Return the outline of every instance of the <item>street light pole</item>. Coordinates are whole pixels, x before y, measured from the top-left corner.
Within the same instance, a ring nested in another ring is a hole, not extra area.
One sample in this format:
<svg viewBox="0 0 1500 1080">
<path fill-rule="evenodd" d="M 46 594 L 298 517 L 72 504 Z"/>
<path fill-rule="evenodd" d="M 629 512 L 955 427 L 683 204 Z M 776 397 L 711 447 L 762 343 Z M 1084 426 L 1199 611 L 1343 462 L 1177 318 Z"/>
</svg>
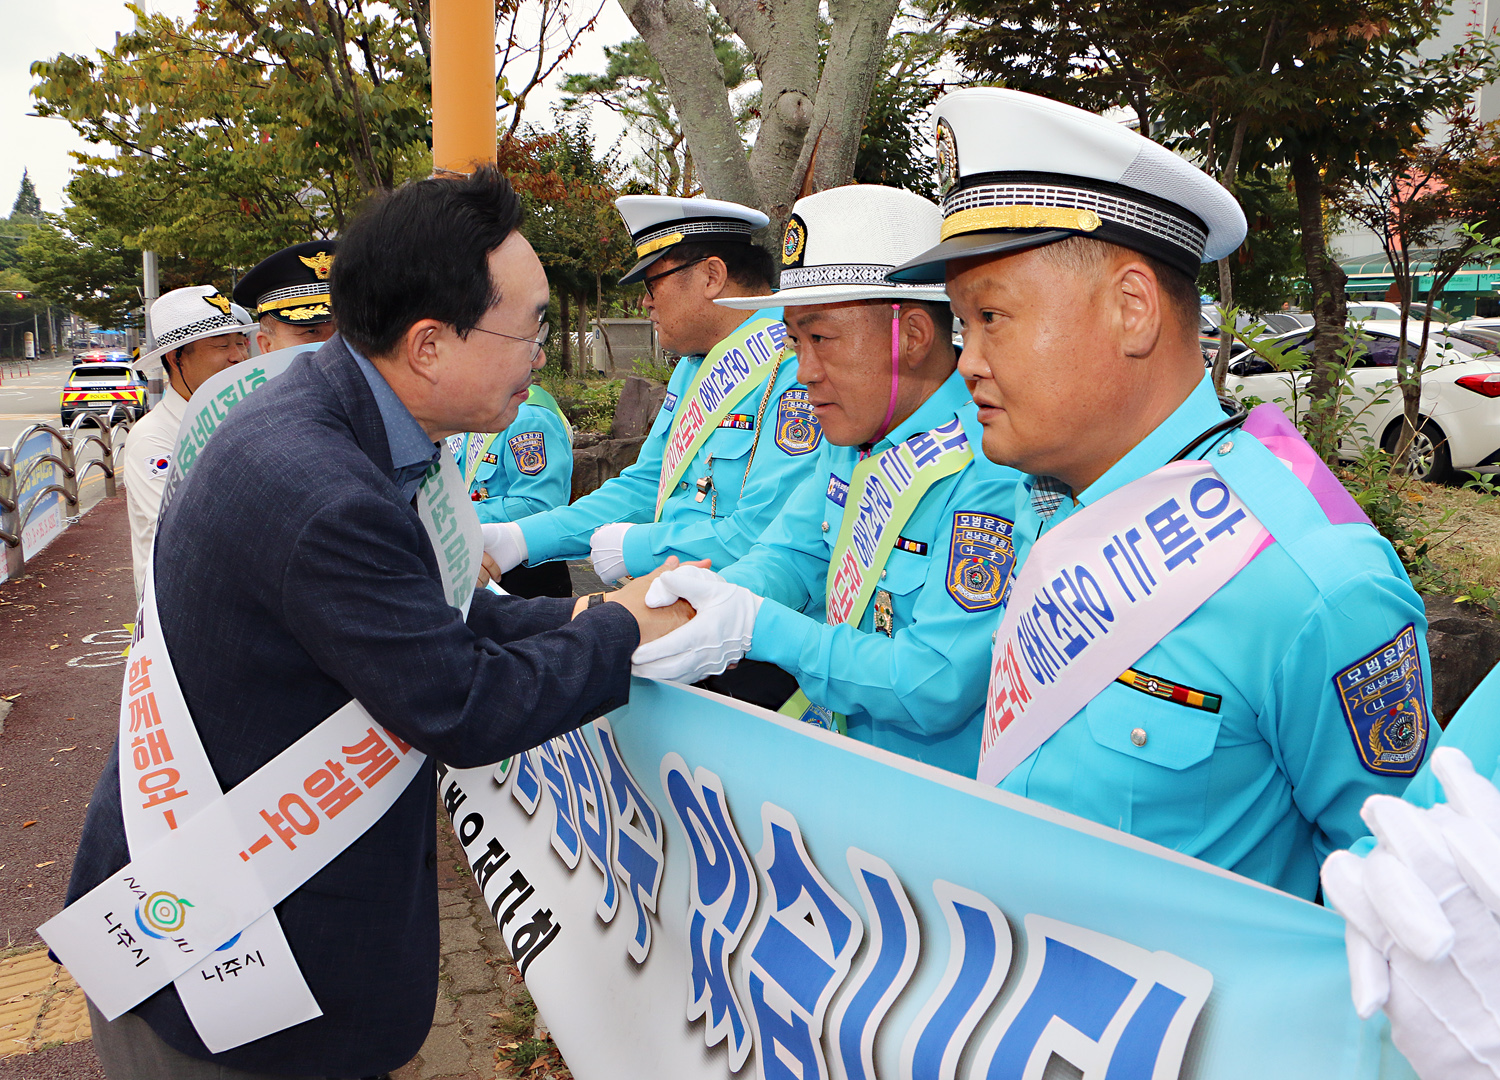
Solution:
<svg viewBox="0 0 1500 1080">
<path fill-rule="evenodd" d="M 495 0 L 431 0 L 433 144 L 434 174 L 468 174 L 478 165 L 496 161 Z"/>
</svg>

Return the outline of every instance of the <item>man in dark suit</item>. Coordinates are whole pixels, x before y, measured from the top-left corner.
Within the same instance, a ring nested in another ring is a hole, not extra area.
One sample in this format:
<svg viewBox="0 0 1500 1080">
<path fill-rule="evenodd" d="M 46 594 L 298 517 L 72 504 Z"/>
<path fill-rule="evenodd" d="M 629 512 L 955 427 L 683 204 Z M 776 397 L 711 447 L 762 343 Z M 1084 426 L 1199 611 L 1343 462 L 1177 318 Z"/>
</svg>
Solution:
<svg viewBox="0 0 1500 1080">
<path fill-rule="evenodd" d="M 524 400 L 546 330 L 547 283 L 538 259 L 516 228 L 520 207 L 505 178 L 487 168 L 464 180 L 426 180 L 373 202 L 345 233 L 331 282 L 342 333 L 237 407 L 214 435 L 161 521 L 154 558 L 161 632 L 204 747 L 223 790 L 235 787 L 352 698 L 417 750 L 460 768 L 492 763 L 565 732 L 628 699 L 631 653 L 691 615 L 691 609 L 647 609 L 645 578 L 603 598 L 522 600 L 478 591 L 465 621 L 446 600 L 434 550 L 413 499 L 442 439 L 454 432 L 503 430 Z M 112 1023 L 93 1011 L 95 1045 L 110 1077 L 372 1076 L 400 1066 L 417 1052 L 431 1024 L 438 970 L 434 770 L 430 760 L 380 820 L 274 910 L 322 1016 L 217 1054 L 208 1052 L 170 984 Z M 118 763 L 112 758 L 94 793 L 71 880 L 70 903 L 127 863 Z"/>
</svg>

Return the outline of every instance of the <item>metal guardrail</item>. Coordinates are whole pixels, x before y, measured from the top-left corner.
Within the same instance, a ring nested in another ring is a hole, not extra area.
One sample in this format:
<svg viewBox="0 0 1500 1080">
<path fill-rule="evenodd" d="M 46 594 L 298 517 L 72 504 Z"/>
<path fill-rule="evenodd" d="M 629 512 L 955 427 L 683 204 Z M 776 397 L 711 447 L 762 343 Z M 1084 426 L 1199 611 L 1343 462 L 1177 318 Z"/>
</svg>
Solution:
<svg viewBox="0 0 1500 1080">
<path fill-rule="evenodd" d="M 116 497 L 116 452 L 122 430 L 128 432 L 132 424 L 129 410 L 113 404 L 105 415 L 80 413 L 65 430 L 44 422 L 33 424 L 24 429 L 8 447 L 0 447 L 0 540 L 4 545 L 4 556 L 12 575 L 19 573 L 24 565 L 24 554 L 21 550 L 21 536 L 34 511 L 46 495 L 60 493 L 66 501 L 69 519 L 78 517 L 80 483 L 96 467 L 104 476 L 105 498 Z M 62 483 L 51 483 L 34 492 L 24 506 L 20 506 L 20 495 L 37 469 L 55 464 L 62 472 Z M 24 464 L 18 464 L 19 454 L 26 441 L 39 432 L 47 432 L 54 440 L 53 452 L 33 457 Z M 100 447 L 101 457 L 78 467 L 79 456 L 91 443 Z M 91 420 L 97 427 L 96 431 L 84 432 L 83 425 Z M 117 409 L 126 419 L 116 420 Z"/>
</svg>

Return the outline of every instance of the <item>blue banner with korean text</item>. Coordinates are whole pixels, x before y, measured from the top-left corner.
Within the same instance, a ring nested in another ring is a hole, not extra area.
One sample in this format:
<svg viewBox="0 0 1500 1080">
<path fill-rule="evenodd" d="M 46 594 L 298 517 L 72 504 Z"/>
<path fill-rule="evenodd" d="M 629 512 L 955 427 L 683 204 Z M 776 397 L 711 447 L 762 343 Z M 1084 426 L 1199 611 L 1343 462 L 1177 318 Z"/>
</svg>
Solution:
<svg viewBox="0 0 1500 1080">
<path fill-rule="evenodd" d="M 580 1080 L 701 1076 L 859 1080 L 1037 1080 L 1080 1076 L 1093 1080 L 1293 1080 L 1409 1080 L 1415 1074 L 1391 1046 L 1383 1019 L 1360 1022 L 1350 1004 L 1342 921 L 1332 912 L 1132 837 L 786 718 L 691 689 L 635 679 L 629 706 L 492 769 L 440 770 L 440 792 L 477 881 L 569 1067 Z"/>
</svg>

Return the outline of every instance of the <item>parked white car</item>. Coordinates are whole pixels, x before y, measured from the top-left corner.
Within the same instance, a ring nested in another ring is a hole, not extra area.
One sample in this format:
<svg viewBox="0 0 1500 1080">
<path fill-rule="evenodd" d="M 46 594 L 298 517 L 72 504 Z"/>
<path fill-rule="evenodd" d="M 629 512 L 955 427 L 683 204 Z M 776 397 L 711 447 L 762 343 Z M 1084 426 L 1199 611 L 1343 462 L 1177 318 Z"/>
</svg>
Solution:
<svg viewBox="0 0 1500 1080">
<path fill-rule="evenodd" d="M 1419 479 L 1441 482 L 1458 470 L 1500 470 L 1500 359 L 1477 345 L 1433 329 L 1424 365 L 1420 411 L 1424 421 L 1409 451 L 1412 471 Z M 1369 321 L 1360 329 L 1365 351 L 1355 358 L 1349 372 L 1355 387 L 1355 400 L 1349 403 L 1358 415 L 1358 433 L 1343 449 L 1352 457 L 1370 441 L 1393 453 L 1400 430 L 1403 406 L 1395 370 L 1399 330 L 1398 321 Z M 1225 388 L 1242 400 L 1249 397 L 1278 404 L 1291 418 L 1306 413 L 1308 372 L 1279 372 L 1256 354 L 1241 355 L 1231 362 Z M 1312 331 L 1301 330 L 1272 339 L 1312 352 Z M 1413 350 L 1421 344 L 1421 326 L 1408 326 L 1408 340 Z"/>
</svg>

